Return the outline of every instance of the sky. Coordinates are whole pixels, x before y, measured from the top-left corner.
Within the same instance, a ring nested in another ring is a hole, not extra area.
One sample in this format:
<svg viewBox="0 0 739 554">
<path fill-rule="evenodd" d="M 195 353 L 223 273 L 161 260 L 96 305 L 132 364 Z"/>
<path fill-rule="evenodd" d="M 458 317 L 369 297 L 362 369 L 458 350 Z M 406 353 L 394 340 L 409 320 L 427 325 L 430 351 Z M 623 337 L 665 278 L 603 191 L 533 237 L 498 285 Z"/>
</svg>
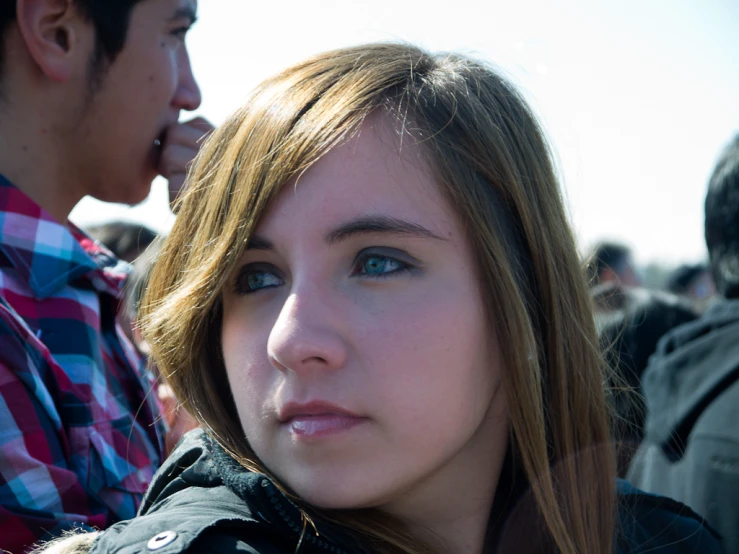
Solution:
<svg viewBox="0 0 739 554">
<path fill-rule="evenodd" d="M 252 87 L 282 69 L 320 51 L 371 41 L 408 41 L 434 51 L 455 50 L 490 61 L 522 90 L 543 123 L 558 160 L 571 221 L 582 250 L 600 239 L 618 240 L 632 247 L 637 261 L 670 264 L 701 261 L 707 256 L 703 239 L 703 203 L 707 182 L 720 151 L 739 130 L 739 3 L 735 0 L 602 0 L 454 0 L 330 0 L 263 2 L 248 0 L 200 0 L 199 19 L 187 39 L 193 66 L 203 94 L 203 104 L 196 113 L 218 125 L 240 106 Z M 135 207 L 107 204 L 86 197 L 69 216 L 78 226 L 120 218 L 144 223 L 158 231 L 168 231 L 174 219 L 168 209 L 166 183 L 158 178 L 147 201 Z"/>
</svg>

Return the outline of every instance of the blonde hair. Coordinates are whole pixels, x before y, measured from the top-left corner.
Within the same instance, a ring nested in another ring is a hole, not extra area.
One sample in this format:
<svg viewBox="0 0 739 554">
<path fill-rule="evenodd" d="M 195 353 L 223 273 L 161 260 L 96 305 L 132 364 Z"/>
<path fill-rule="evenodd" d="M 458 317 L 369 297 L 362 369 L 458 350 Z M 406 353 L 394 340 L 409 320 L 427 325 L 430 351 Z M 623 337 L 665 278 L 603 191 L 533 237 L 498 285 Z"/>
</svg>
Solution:
<svg viewBox="0 0 739 554">
<path fill-rule="evenodd" d="M 463 222 L 475 252 L 487 311 L 494 323 L 504 363 L 514 463 L 532 490 L 538 524 L 549 546 L 563 553 L 611 553 L 614 532 L 615 472 L 600 357 L 587 291 L 547 145 L 534 116 L 514 87 L 482 63 L 454 54 L 433 55 L 406 44 L 371 44 L 324 53 L 295 66 L 262 83 L 240 109 L 206 141 L 193 167 L 175 226 L 165 244 L 142 305 L 143 329 L 159 368 L 185 406 L 221 444 L 250 469 L 266 472 L 248 445 L 231 396 L 220 351 L 221 292 L 262 215 L 285 183 L 296 177 L 332 147 L 349 138 L 368 115 L 380 111 L 396 123 L 401 140 L 413 139 L 420 147 L 443 192 Z M 413 541 L 400 525 L 369 513 L 315 512 L 341 522 L 377 545 L 378 552 L 433 552 L 431 548 Z"/>
</svg>

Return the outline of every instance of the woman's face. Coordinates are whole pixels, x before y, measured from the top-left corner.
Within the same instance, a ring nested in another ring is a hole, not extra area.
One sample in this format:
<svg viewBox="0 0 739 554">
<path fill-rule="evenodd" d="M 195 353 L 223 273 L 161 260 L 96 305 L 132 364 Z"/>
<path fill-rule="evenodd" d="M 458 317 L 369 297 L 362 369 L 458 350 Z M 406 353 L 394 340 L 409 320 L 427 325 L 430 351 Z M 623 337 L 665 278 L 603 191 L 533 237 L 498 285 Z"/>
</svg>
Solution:
<svg viewBox="0 0 739 554">
<path fill-rule="evenodd" d="M 366 120 L 357 136 L 326 154 L 295 183 L 289 183 L 259 224 L 223 295 L 222 345 L 227 374 L 246 437 L 263 464 L 304 500 L 323 508 L 379 507 L 403 513 L 403 505 L 415 509 L 444 496 L 463 493 L 467 482 L 477 495 L 493 491 L 506 446 L 507 410 L 495 333 L 485 315 L 472 252 L 461 225 L 422 164 L 416 147 L 404 141 L 402 155 L 388 123 L 380 116 Z"/>
</svg>

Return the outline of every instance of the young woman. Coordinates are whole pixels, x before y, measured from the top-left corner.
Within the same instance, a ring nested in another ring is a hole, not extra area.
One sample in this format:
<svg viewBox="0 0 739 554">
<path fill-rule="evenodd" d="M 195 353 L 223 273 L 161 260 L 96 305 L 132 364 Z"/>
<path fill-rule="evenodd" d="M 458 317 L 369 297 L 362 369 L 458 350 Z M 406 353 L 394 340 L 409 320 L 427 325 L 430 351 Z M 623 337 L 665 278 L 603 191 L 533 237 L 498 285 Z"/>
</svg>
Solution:
<svg viewBox="0 0 739 554">
<path fill-rule="evenodd" d="M 710 552 L 717 547 L 697 516 L 683 507 L 617 485 L 599 350 L 586 288 L 546 143 L 532 114 L 515 89 L 485 65 L 454 54 L 432 55 L 408 45 L 376 44 L 329 52 L 297 65 L 261 85 L 238 113 L 209 138 L 196 162 L 172 232 L 163 249 L 143 305 L 143 329 L 158 365 L 177 395 L 207 431 L 188 435 L 156 477 L 137 519 L 86 539 L 94 553 L 126 551 L 291 553 L 298 552 L 443 553 L 517 552 L 624 553 L 674 544 L 668 551 Z"/>
</svg>

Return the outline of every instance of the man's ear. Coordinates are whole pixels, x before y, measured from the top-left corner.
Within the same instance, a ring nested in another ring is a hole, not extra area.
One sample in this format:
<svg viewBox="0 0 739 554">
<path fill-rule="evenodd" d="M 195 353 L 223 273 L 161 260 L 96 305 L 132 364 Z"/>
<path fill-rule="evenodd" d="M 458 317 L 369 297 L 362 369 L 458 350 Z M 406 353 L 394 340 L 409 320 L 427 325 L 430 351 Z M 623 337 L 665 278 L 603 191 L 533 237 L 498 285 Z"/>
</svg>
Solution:
<svg viewBox="0 0 739 554">
<path fill-rule="evenodd" d="M 17 23 L 29 54 L 44 75 L 55 81 L 64 82 L 70 78 L 79 62 L 77 59 L 85 48 L 83 37 L 85 23 L 74 4 L 73 0 L 10 0 L 17 1 Z"/>
</svg>

